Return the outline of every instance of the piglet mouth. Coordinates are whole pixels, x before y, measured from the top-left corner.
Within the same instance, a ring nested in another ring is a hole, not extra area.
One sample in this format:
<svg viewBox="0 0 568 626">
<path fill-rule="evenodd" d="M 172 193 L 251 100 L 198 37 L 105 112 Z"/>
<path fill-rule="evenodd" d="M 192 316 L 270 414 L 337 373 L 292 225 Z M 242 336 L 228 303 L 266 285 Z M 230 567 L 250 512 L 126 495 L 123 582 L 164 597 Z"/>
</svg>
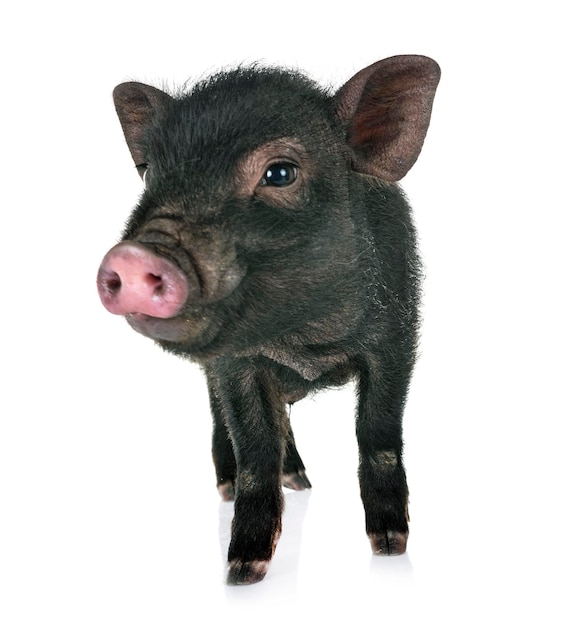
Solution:
<svg viewBox="0 0 568 626">
<path fill-rule="evenodd" d="M 208 326 L 207 320 L 204 317 L 198 316 L 189 317 L 181 316 L 170 318 L 159 318 L 140 313 L 130 313 L 125 315 L 126 320 L 132 328 L 141 334 L 154 340 L 178 343 L 194 340 L 201 336 Z"/>
</svg>

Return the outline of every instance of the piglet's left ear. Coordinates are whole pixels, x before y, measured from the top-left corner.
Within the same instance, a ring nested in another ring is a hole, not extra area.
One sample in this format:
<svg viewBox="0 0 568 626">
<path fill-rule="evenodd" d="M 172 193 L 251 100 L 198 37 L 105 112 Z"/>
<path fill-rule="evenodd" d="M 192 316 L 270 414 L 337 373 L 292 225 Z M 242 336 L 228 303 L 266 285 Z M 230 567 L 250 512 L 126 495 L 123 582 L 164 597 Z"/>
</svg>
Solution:
<svg viewBox="0 0 568 626">
<path fill-rule="evenodd" d="M 392 57 L 378 62 L 362 70 L 349 80 L 336 94 L 337 116 L 347 124 L 347 141 L 354 153 L 354 170 L 389 181 L 398 181 L 409 171 L 420 153 L 429 125 L 434 95 L 440 78 L 440 69 L 436 62 L 425 56 L 408 55 Z"/>
</svg>

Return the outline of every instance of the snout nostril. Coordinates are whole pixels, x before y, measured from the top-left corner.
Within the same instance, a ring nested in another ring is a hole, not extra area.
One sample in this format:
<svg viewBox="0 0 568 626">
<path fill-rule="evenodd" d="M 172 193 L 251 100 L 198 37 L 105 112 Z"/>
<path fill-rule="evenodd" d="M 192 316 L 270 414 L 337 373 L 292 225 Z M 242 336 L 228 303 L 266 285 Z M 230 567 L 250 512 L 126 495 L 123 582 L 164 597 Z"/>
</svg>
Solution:
<svg viewBox="0 0 568 626">
<path fill-rule="evenodd" d="M 104 282 L 108 291 L 113 294 L 117 294 L 120 290 L 122 286 L 122 282 L 119 275 L 116 273 L 112 273 L 112 275 L 109 275 Z"/>
<path fill-rule="evenodd" d="M 154 295 L 159 296 L 163 295 L 165 292 L 165 285 L 162 276 L 151 273 L 148 273 L 146 277 L 146 283 L 151 289 Z"/>
</svg>

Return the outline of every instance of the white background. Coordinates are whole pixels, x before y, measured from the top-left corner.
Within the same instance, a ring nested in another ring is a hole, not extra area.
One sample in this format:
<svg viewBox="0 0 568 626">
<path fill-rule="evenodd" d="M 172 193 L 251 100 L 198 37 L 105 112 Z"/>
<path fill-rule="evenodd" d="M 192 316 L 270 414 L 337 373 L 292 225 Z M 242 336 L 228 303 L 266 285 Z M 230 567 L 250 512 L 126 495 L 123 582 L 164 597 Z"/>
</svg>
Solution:
<svg viewBox="0 0 568 626">
<path fill-rule="evenodd" d="M 0 624 L 139 625 L 366 622 L 408 624 L 566 624 L 567 540 L 566 461 L 566 96 L 567 54 L 564 10 L 559 2 L 350 2 L 149 2 L 77 3 L 58 1 L 8 3 L 1 16 L 1 223 Z M 429 54 L 441 64 L 443 74 L 424 151 L 403 185 L 413 203 L 427 272 L 422 353 L 413 382 L 405 420 L 406 462 L 411 494 L 411 529 L 408 554 L 390 559 L 373 558 L 366 538 L 357 482 L 352 389 L 330 392 L 294 406 L 291 420 L 314 487 L 311 493 L 287 493 L 283 536 L 265 582 L 249 588 L 229 588 L 223 583 L 231 505 L 219 503 L 210 453 L 210 426 L 204 382 L 198 367 L 165 354 L 101 307 L 94 279 L 100 259 L 115 240 L 141 189 L 110 100 L 113 87 L 128 78 L 174 86 L 235 63 L 261 60 L 303 68 L 316 80 L 338 87 L 359 69 L 381 58 L 400 53 Z"/>
</svg>

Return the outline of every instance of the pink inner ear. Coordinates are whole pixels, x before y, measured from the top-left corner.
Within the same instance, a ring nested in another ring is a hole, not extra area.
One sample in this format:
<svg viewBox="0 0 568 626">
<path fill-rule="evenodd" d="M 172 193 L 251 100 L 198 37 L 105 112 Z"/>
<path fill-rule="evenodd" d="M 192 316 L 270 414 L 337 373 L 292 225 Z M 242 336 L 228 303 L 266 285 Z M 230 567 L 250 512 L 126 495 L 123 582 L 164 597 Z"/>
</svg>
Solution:
<svg viewBox="0 0 568 626">
<path fill-rule="evenodd" d="M 400 134 L 405 118 L 401 103 L 397 103 L 397 96 L 388 94 L 387 90 L 379 87 L 375 89 L 367 88 L 367 93 L 362 97 L 358 107 L 349 127 L 348 141 L 354 148 L 368 151 L 374 154 L 380 151 L 381 146 L 386 146 L 393 142 Z"/>
<path fill-rule="evenodd" d="M 371 91 L 362 98 L 348 131 L 348 141 L 356 153 L 358 167 L 365 173 L 377 176 L 391 182 L 399 180 L 409 171 L 420 153 L 428 124 L 428 119 L 425 123 L 420 119 L 421 111 L 417 109 L 412 98 L 403 93 L 396 94 L 390 93 L 388 89 L 379 88 Z"/>
<path fill-rule="evenodd" d="M 338 93 L 338 116 L 349 123 L 347 140 L 355 152 L 354 168 L 358 171 L 390 181 L 400 180 L 412 166 L 420 153 L 429 123 L 434 94 L 439 80 L 439 68 L 436 63 L 427 57 L 413 56 L 401 56 L 383 60 L 366 68 L 354 76 Z"/>
<path fill-rule="evenodd" d="M 145 160 L 140 148 L 141 140 L 146 130 L 151 123 L 158 110 L 164 106 L 171 97 L 167 94 L 156 88 L 141 83 L 132 82 L 120 84 L 116 87 L 113 94 L 115 106 L 129 149 L 136 166 Z"/>
</svg>

